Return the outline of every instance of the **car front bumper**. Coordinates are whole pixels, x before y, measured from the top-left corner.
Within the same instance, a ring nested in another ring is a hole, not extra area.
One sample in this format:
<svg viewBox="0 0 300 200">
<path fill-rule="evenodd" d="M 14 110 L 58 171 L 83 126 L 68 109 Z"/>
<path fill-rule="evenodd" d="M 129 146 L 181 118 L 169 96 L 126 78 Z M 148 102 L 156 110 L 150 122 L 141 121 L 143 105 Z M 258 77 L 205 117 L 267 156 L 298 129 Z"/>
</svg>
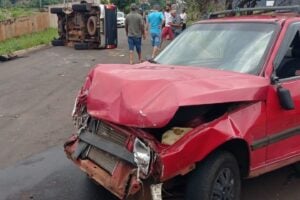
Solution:
<svg viewBox="0 0 300 200">
<path fill-rule="evenodd" d="M 68 158 L 72 160 L 75 164 L 91 178 L 108 190 L 116 196 L 121 199 L 123 199 L 136 193 L 141 189 L 141 186 L 137 179 L 137 172 L 135 168 L 129 164 L 123 161 L 119 160 L 114 167 L 112 172 L 110 173 L 98 165 L 93 161 L 89 159 L 76 158 L 75 155 L 79 145 L 79 140 L 78 136 L 72 136 L 65 144 L 65 152 Z"/>
<path fill-rule="evenodd" d="M 117 23 L 118 28 L 119 27 L 124 27 L 125 26 L 125 22 L 119 21 Z"/>
</svg>

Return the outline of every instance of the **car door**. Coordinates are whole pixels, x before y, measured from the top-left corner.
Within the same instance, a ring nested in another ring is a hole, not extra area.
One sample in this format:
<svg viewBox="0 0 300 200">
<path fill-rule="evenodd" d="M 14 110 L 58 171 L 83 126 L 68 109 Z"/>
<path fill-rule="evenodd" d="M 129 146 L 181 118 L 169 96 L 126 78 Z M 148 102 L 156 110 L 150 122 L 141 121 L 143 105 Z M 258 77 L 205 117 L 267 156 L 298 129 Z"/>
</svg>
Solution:
<svg viewBox="0 0 300 200">
<path fill-rule="evenodd" d="M 300 53 L 294 54 L 294 49 L 300 52 L 300 36 L 299 32 L 300 28 L 300 23 L 294 23 L 289 26 L 284 39 L 283 40 L 280 47 L 279 52 L 274 62 L 273 82 L 269 89 L 267 101 L 267 138 L 261 141 L 264 142 L 267 147 L 267 163 L 276 163 L 280 161 L 285 163 L 278 164 L 281 165 L 287 164 L 297 160 L 300 153 L 300 78 L 298 70 L 300 70 Z M 294 103 L 294 109 L 288 110 L 283 108 L 280 103 L 277 90 L 279 86 L 288 90 L 289 90 Z"/>
</svg>

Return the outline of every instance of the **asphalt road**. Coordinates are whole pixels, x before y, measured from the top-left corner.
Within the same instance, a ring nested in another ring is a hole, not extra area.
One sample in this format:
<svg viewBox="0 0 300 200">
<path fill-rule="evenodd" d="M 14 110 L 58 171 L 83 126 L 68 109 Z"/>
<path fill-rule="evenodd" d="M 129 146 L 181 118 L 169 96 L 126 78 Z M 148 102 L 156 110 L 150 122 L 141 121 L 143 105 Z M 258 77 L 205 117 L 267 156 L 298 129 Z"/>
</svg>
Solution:
<svg viewBox="0 0 300 200">
<path fill-rule="evenodd" d="M 75 130 L 72 124 L 70 113 L 72 109 L 74 100 L 78 90 L 81 86 L 88 71 L 97 63 L 128 63 L 126 41 L 122 28 L 119 35 L 119 48 L 112 50 L 100 50 L 76 51 L 71 48 L 63 47 L 48 48 L 30 54 L 23 58 L 0 64 L 0 171 L 0 200 L 28 200 L 32 199 L 47 200 L 95 200 L 110 200 L 115 198 L 93 183 L 65 157 L 61 146 L 67 137 Z M 242 200 L 300 200 L 300 178 L 296 176 L 291 166 L 254 179 L 243 181 Z M 149 41 L 145 41 L 145 55 L 150 55 Z"/>
</svg>

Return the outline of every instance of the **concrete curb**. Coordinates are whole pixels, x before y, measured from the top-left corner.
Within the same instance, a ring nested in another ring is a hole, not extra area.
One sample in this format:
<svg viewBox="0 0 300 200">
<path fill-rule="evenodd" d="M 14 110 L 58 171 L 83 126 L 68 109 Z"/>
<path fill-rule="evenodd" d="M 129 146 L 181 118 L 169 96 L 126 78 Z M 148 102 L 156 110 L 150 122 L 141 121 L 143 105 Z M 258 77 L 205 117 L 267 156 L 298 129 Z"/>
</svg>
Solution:
<svg viewBox="0 0 300 200">
<path fill-rule="evenodd" d="M 50 44 L 42 44 L 44 45 L 40 45 L 26 49 L 16 51 L 12 53 L 12 55 L 19 56 L 21 56 L 31 53 L 41 50 L 46 49 L 52 47 Z"/>
</svg>

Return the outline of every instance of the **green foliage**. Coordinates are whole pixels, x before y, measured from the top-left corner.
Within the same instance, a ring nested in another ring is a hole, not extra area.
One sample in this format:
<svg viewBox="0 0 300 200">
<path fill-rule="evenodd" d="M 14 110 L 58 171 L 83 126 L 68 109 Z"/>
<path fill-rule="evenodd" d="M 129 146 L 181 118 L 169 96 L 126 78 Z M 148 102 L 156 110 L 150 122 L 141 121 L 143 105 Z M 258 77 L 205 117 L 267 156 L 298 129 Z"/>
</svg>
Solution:
<svg viewBox="0 0 300 200">
<path fill-rule="evenodd" d="M 129 11 L 130 13 L 130 5 L 133 3 L 137 3 L 137 5 L 139 1 L 135 0 L 111 0 L 111 4 L 112 3 L 118 7 L 118 9 L 126 13 L 126 15 Z"/>
<path fill-rule="evenodd" d="M 0 21 L 6 20 L 7 19 L 20 17 L 25 16 L 29 16 L 33 14 L 37 11 L 37 9 L 27 8 L 17 7 L 13 7 L 11 8 L 0 8 Z"/>
<path fill-rule="evenodd" d="M 0 0 L 0 7 L 11 7 L 12 5 L 12 1 L 8 0 Z"/>
<path fill-rule="evenodd" d="M 247 7 L 254 7 L 257 3 L 260 0 L 186 0 L 188 11 L 189 18 L 193 20 L 197 20 L 201 17 L 200 16 L 206 13 L 222 10 L 226 9 L 230 9 L 238 7 L 240 8 Z"/>
<path fill-rule="evenodd" d="M 109 2 L 109 0 L 101 0 L 101 4 L 108 4 Z"/>
<path fill-rule="evenodd" d="M 57 33 L 57 29 L 51 28 L 48 29 L 44 31 L 30 34 L 26 35 L 16 38 L 12 38 L 4 41 L 0 43 L 0 55 L 11 53 L 15 51 L 24 49 L 44 44 L 49 44 L 52 39 L 58 35 Z"/>
<path fill-rule="evenodd" d="M 18 7 L 25 8 L 23 7 L 32 8 L 38 8 L 43 7 L 49 5 L 56 4 L 60 4 L 64 2 L 64 0 L 0 0 L 0 8 L 5 8 Z"/>
</svg>

